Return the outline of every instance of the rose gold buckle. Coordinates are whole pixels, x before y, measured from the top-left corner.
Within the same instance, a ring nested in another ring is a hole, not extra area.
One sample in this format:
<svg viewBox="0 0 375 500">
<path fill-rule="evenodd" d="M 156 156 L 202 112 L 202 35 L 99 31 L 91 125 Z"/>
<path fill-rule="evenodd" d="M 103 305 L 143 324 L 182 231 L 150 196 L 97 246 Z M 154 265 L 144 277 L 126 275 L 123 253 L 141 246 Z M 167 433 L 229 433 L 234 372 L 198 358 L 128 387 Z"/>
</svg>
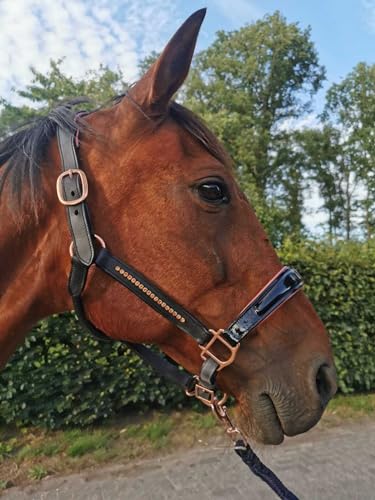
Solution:
<svg viewBox="0 0 375 500">
<path fill-rule="evenodd" d="M 217 331 L 210 330 L 212 337 L 209 341 L 205 346 L 200 346 L 201 350 L 202 350 L 201 357 L 203 360 L 207 360 L 207 356 L 213 359 L 219 366 L 218 371 L 231 364 L 235 359 L 238 350 L 240 346 L 240 343 L 233 347 L 222 335 L 224 332 L 223 328 Z M 216 341 L 218 341 L 225 346 L 225 347 L 230 353 L 229 357 L 225 360 L 223 360 L 214 355 L 210 350 Z"/>
<path fill-rule="evenodd" d="M 94 236 L 99 242 L 102 247 L 102 248 L 106 248 L 106 244 L 104 240 L 99 236 L 96 234 L 94 234 Z M 74 244 L 73 240 L 70 244 L 69 249 L 69 253 L 71 258 L 73 257 L 74 253 Z"/>
<path fill-rule="evenodd" d="M 215 391 L 204 386 L 198 383 L 196 383 L 194 391 L 194 396 L 203 403 L 207 406 L 211 407 L 215 404 L 222 405 L 227 401 L 228 395 L 224 392 L 222 399 L 219 401 L 216 396 Z"/>
<path fill-rule="evenodd" d="M 74 206 L 79 204 L 83 202 L 87 198 L 88 194 L 88 183 L 86 175 L 81 169 L 70 169 L 65 171 L 58 176 L 56 183 L 57 196 L 61 204 L 65 206 Z M 80 179 L 82 188 L 82 192 L 81 196 L 77 199 L 71 200 L 66 200 L 64 197 L 63 183 L 63 179 L 68 176 L 72 179 L 73 175 L 78 175 Z"/>
</svg>

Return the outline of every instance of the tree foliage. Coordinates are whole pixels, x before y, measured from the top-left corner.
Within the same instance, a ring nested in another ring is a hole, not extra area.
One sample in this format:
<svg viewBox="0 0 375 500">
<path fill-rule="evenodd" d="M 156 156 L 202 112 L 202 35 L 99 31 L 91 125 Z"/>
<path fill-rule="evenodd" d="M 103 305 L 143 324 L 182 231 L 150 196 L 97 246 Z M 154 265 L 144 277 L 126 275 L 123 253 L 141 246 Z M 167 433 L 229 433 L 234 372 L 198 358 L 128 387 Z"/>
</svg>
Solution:
<svg viewBox="0 0 375 500">
<path fill-rule="evenodd" d="M 31 67 L 32 81 L 25 88 L 17 91 L 17 95 L 26 102 L 19 107 L 12 104 L 4 98 L 0 99 L 1 108 L 0 117 L 0 137 L 8 134 L 17 127 L 47 113 L 51 109 L 60 103 L 78 97 L 86 97 L 92 101 L 91 108 L 106 102 L 118 94 L 125 85 L 121 71 L 116 72 L 102 65 L 98 70 L 88 71 L 82 79 L 78 80 L 64 74 L 61 67 L 63 60 L 50 61 L 50 69 L 45 75 Z"/>
<path fill-rule="evenodd" d="M 353 226 L 359 220 L 368 239 L 372 237 L 375 231 L 375 111 L 375 64 L 371 65 L 360 63 L 340 83 L 332 85 L 327 93 L 325 110 L 322 118 L 336 127 L 340 135 L 340 161 L 336 161 L 336 168 L 345 179 L 344 185 L 345 201 L 344 207 L 345 217 L 345 233 L 346 239 L 350 239 Z"/>
<path fill-rule="evenodd" d="M 326 124 L 324 127 L 300 131 L 295 134 L 296 140 L 303 153 L 301 159 L 303 169 L 308 178 L 318 186 L 321 199 L 321 209 L 327 216 L 326 226 L 329 240 L 332 244 L 342 233 L 346 221 L 349 214 L 349 225 L 346 229 L 350 235 L 351 229 L 352 199 L 353 191 L 351 184 L 352 178 L 348 169 L 347 159 L 343 154 L 343 150 L 341 142 L 341 135 L 338 129 Z"/>
</svg>

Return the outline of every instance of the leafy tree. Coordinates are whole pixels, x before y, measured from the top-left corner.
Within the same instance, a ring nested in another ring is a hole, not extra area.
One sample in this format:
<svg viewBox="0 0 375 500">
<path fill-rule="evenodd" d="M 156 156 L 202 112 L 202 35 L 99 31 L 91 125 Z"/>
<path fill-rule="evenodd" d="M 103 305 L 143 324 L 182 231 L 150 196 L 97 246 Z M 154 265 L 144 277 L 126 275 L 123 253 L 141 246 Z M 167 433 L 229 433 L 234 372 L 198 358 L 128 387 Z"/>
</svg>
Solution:
<svg viewBox="0 0 375 500">
<path fill-rule="evenodd" d="M 125 85 L 121 71 L 116 72 L 102 65 L 98 70 L 88 71 L 82 79 L 78 80 L 64 74 L 61 69 L 62 59 L 55 61 L 51 61 L 49 70 L 45 75 L 31 67 L 33 77 L 31 83 L 23 90 L 18 90 L 17 95 L 25 99 L 27 103 L 21 106 L 15 106 L 4 99 L 0 99 L 1 110 L 0 115 L 0 137 L 10 133 L 14 128 L 42 115 L 60 103 L 73 98 L 85 96 L 94 102 L 91 107 L 107 102 L 117 94 Z"/>
<path fill-rule="evenodd" d="M 304 209 L 305 195 L 309 187 L 309 178 L 306 174 L 306 169 L 305 152 L 298 142 L 298 132 L 279 132 L 274 139 L 274 149 L 275 153 L 274 165 L 279 166 L 274 173 L 274 179 L 273 198 L 276 202 L 279 209 L 283 208 L 285 217 L 284 224 L 285 229 L 284 234 L 295 237 L 304 236 L 306 232 L 302 220 Z"/>
<path fill-rule="evenodd" d="M 321 129 L 308 129 L 300 131 L 295 134 L 296 141 L 303 152 L 301 159 L 304 172 L 308 176 L 311 181 L 315 182 L 319 189 L 319 193 L 322 200 L 322 205 L 319 209 L 324 211 L 327 215 L 327 230 L 329 240 L 332 244 L 339 235 L 345 218 L 344 211 L 344 178 L 341 166 L 342 147 L 340 143 L 341 137 L 339 130 L 333 127 L 327 125 Z"/>
<path fill-rule="evenodd" d="M 342 154 L 341 169 L 346 178 L 346 213 L 345 217 L 346 237 L 350 239 L 350 230 L 353 223 L 352 218 L 356 215 L 357 209 L 360 209 L 361 223 L 368 239 L 373 236 L 375 229 L 375 139 L 374 125 L 375 121 L 375 64 L 371 65 L 360 63 L 339 84 L 335 84 L 328 90 L 323 118 L 338 128 L 341 134 Z M 357 190 L 360 200 L 353 200 L 355 190 L 347 188 L 350 181 L 354 187 L 361 186 L 361 193 Z"/>
</svg>

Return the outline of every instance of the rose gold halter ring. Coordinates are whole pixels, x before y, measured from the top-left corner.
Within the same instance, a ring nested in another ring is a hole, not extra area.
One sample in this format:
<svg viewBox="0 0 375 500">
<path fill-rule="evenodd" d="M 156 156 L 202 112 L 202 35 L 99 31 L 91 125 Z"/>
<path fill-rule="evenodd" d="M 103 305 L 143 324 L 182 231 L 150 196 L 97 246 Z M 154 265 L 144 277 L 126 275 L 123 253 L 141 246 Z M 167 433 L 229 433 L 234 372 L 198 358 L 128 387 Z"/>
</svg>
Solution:
<svg viewBox="0 0 375 500">
<path fill-rule="evenodd" d="M 106 244 L 105 242 L 99 235 L 95 234 L 93 235 L 100 244 L 102 248 L 106 248 Z M 71 258 L 73 258 L 74 254 L 74 244 L 73 240 L 70 244 L 69 249 L 69 253 Z"/>
<path fill-rule="evenodd" d="M 207 356 L 211 358 L 219 365 L 217 371 L 219 371 L 233 363 L 235 359 L 238 350 L 240 346 L 240 342 L 236 344 L 238 345 L 232 346 L 223 336 L 225 329 L 220 329 L 216 331 L 212 329 L 209 329 L 212 337 L 207 344 L 203 346 L 201 345 L 199 346 L 201 350 L 201 358 L 205 361 L 207 360 Z M 222 359 L 215 355 L 211 350 L 215 342 L 220 343 L 224 346 L 227 351 L 227 359 Z"/>
</svg>

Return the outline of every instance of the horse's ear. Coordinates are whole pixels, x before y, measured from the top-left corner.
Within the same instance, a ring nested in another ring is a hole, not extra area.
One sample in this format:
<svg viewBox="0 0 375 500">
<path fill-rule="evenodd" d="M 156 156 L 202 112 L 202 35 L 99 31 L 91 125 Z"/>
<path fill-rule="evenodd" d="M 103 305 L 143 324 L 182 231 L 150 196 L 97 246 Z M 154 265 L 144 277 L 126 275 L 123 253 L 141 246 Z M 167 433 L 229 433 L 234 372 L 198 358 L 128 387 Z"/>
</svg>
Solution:
<svg viewBox="0 0 375 500">
<path fill-rule="evenodd" d="M 181 26 L 170 40 L 159 57 L 136 86 L 137 90 L 136 95 L 140 97 L 140 103 L 145 110 L 149 110 L 153 114 L 162 114 L 166 111 L 169 101 L 182 84 L 187 76 L 191 63 L 199 31 L 206 13 L 206 9 L 200 9 L 190 16 Z"/>
</svg>

